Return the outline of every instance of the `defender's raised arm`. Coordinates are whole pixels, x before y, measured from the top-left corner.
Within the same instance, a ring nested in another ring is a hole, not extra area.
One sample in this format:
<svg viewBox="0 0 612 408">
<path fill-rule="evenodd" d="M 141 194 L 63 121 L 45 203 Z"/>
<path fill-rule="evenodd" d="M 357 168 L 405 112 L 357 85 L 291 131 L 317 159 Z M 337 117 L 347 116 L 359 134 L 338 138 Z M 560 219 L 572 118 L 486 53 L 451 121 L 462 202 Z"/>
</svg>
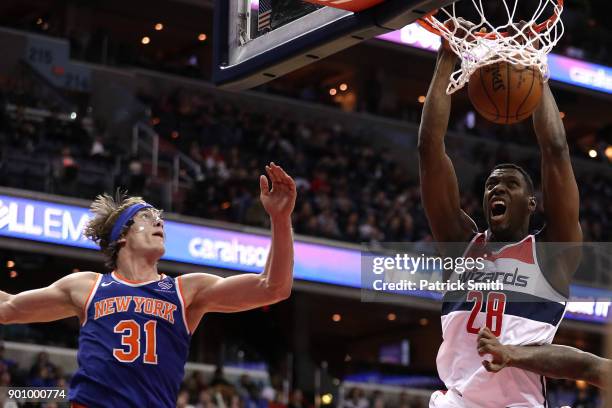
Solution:
<svg viewBox="0 0 612 408">
<path fill-rule="evenodd" d="M 291 215 L 296 201 L 296 186 L 292 178 L 280 167 L 272 163 L 265 168 L 272 182 L 272 190 L 263 174 L 260 178 L 261 201 L 271 220 L 271 245 L 266 264 L 262 274 L 244 274 L 223 278 L 218 276 L 202 273 L 187 274 L 178 278 L 184 291 L 189 329 L 193 331 L 206 312 L 238 312 L 276 303 L 289 297 L 292 288 L 294 255 L 291 222 Z"/>
</svg>

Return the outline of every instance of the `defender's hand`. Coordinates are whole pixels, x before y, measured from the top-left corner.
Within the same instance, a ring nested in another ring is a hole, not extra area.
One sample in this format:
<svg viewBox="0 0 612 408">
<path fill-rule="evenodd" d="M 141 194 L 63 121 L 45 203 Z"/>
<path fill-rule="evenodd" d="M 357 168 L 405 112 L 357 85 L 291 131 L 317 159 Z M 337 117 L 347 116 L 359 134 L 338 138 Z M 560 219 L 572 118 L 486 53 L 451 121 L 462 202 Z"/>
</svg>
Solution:
<svg viewBox="0 0 612 408">
<path fill-rule="evenodd" d="M 481 356 L 488 354 L 492 355 L 493 359 L 491 361 L 487 360 L 483 360 L 482 363 L 486 370 L 490 372 L 498 372 L 509 365 L 511 358 L 511 350 L 509 346 L 502 345 L 494 334 L 486 326 L 480 329 L 477 340 L 478 354 Z"/>
<path fill-rule="evenodd" d="M 279 166 L 272 162 L 265 167 L 267 173 L 272 182 L 272 190 L 267 179 L 264 175 L 260 175 L 260 188 L 261 190 L 260 197 L 263 207 L 272 219 L 285 217 L 289 218 L 294 208 L 297 194 L 294 180 Z"/>
</svg>

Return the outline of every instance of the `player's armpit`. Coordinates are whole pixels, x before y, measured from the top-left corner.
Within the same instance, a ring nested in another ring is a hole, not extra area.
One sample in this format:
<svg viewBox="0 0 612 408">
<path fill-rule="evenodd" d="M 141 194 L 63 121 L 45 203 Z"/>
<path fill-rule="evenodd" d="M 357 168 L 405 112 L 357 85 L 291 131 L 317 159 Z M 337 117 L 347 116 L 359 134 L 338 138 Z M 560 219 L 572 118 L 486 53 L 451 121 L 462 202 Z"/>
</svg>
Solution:
<svg viewBox="0 0 612 408">
<path fill-rule="evenodd" d="M 48 287 L 44 288 L 26 291 L 15 295 L 5 294 L 0 299 L 0 323 L 5 324 L 24 323 L 47 322 L 75 316 L 82 318 L 86 299 L 99 274 L 92 272 L 80 272 L 63 277 Z"/>
</svg>

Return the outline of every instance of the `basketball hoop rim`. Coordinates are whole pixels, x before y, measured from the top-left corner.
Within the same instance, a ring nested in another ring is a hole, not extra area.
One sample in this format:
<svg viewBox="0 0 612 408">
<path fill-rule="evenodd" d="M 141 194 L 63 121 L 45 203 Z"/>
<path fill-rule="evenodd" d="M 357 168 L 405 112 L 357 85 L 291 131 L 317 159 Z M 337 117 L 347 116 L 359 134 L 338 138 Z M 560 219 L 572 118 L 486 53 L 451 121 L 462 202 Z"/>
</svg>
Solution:
<svg viewBox="0 0 612 408">
<path fill-rule="evenodd" d="M 436 9 L 416 20 L 419 25 L 428 31 L 436 35 L 441 36 L 440 32 L 434 25 L 431 20 L 434 15 L 438 13 L 439 9 Z M 551 26 L 556 22 L 559 17 L 558 9 L 555 9 L 554 13 L 546 20 L 539 24 L 533 25 L 533 31 L 538 33 Z M 510 33 L 506 31 L 503 32 L 495 33 L 477 32 L 471 33 L 471 35 L 487 39 L 494 39 L 500 37 L 507 37 Z M 557 0 L 557 5 L 561 8 L 563 8 L 564 0 Z"/>
</svg>

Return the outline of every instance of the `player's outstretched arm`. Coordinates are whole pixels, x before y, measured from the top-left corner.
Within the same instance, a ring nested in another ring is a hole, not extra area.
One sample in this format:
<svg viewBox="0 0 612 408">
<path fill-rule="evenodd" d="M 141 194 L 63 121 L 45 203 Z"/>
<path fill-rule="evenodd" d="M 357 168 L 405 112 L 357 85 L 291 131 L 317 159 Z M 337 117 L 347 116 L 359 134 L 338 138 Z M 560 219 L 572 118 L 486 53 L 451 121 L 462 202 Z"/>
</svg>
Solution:
<svg viewBox="0 0 612 408">
<path fill-rule="evenodd" d="M 213 275 L 201 273 L 188 274 L 178 278 L 185 299 L 189 329 L 193 330 L 205 312 L 238 312 L 276 303 L 289 297 L 292 289 L 294 256 L 291 216 L 297 195 L 295 181 L 280 167 L 271 162 L 265 169 L 272 182 L 272 190 L 265 176 L 260 176 L 261 201 L 271 220 L 271 245 L 266 264 L 262 274 L 246 274 L 224 278 Z"/>
<path fill-rule="evenodd" d="M 543 93 L 541 102 L 533 114 L 534 127 L 542 157 L 541 164 L 542 187 L 543 193 L 543 204 L 546 220 L 545 239 L 550 242 L 582 242 L 582 233 L 579 221 L 579 193 L 572 167 L 565 131 L 556 102 L 547 81 L 543 86 Z"/>
<path fill-rule="evenodd" d="M 13 295 L 0 291 L 0 324 L 48 322 L 74 316 L 77 316 L 82 319 L 86 299 L 94 284 L 99 274 L 92 272 L 80 272 L 63 277 L 48 287 L 23 292 Z"/>
<path fill-rule="evenodd" d="M 451 96 L 446 94 L 449 79 L 457 60 L 455 54 L 444 46 L 440 48 L 433 78 L 428 91 L 423 109 L 419 132 L 418 142 L 421 190 L 423 205 L 435 240 L 439 242 L 462 242 L 468 240 L 477 230 L 475 223 L 460 207 L 460 198 L 457 177 L 452 163 L 445 150 L 444 140 L 447 130 L 451 106 Z"/>
<path fill-rule="evenodd" d="M 478 337 L 478 355 L 492 354 L 492 361 L 484 360 L 481 362 L 488 372 L 497 372 L 506 367 L 514 367 L 534 372 L 550 378 L 576 380 L 583 380 L 597 387 L 604 388 L 608 377 L 612 371 L 612 361 L 572 347 L 560 345 L 518 346 L 502 345 L 489 329 L 485 327 L 480 330 Z"/>
</svg>

